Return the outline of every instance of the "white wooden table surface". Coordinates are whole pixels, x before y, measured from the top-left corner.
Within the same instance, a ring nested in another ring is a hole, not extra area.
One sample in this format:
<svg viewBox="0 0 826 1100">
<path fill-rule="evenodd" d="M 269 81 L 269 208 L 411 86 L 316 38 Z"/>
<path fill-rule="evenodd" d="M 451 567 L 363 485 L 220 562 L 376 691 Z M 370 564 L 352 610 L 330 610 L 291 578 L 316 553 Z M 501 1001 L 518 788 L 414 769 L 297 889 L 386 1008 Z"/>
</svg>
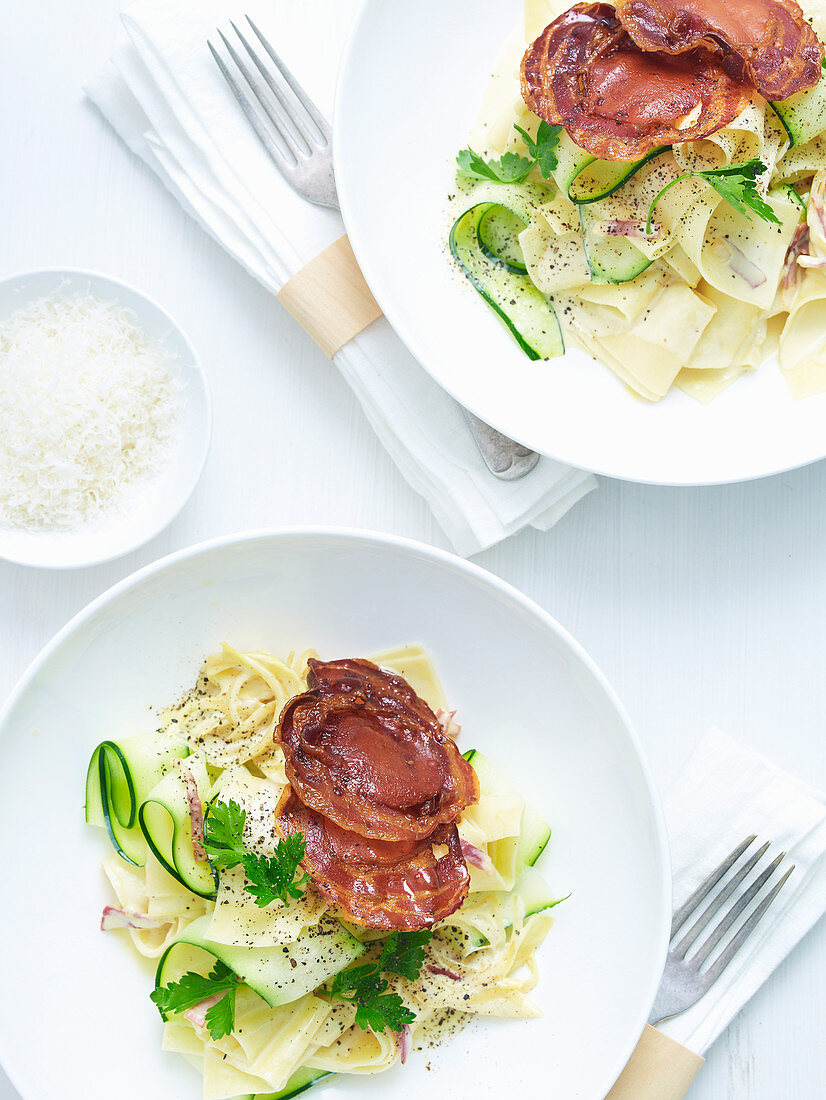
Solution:
<svg viewBox="0 0 826 1100">
<path fill-rule="evenodd" d="M 5 0 L 0 67 L 0 275 L 48 266 L 80 266 L 118 275 L 159 299 L 183 325 L 202 355 L 215 397 L 215 440 L 201 485 L 177 523 L 141 551 L 103 567 L 64 574 L 34 571 L 0 562 L 0 698 L 5 697 L 24 668 L 56 630 L 111 583 L 170 551 L 218 534 L 275 524 L 341 524 L 392 532 L 445 546 L 445 540 L 422 500 L 410 490 L 384 453 L 338 373 L 283 310 L 184 215 L 152 175 L 128 153 L 82 96 L 81 83 L 104 65 L 113 43 L 118 0 Z M 675 775 L 694 740 L 712 722 L 755 745 L 782 765 L 826 788 L 826 463 L 759 483 L 718 489 L 668 490 L 607 482 L 545 536 L 529 530 L 477 558 L 480 564 L 518 586 L 552 612 L 590 651 L 615 685 L 634 719 L 663 786 Z M 805 940 L 714 1047 L 692 1095 L 695 1100 L 817 1100 L 826 1094 L 826 924 Z M 0 1070 L 0 1100 L 18 1097 Z"/>
</svg>

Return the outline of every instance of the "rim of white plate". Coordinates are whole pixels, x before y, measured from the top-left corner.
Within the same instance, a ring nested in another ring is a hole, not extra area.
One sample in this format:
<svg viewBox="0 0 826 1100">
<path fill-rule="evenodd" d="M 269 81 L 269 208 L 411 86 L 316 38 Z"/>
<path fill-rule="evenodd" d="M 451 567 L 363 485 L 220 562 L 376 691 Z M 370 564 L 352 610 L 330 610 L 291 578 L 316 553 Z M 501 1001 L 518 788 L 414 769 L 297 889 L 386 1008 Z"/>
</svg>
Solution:
<svg viewBox="0 0 826 1100">
<path fill-rule="evenodd" d="M 662 925 L 658 942 L 654 947 L 659 964 L 654 971 L 645 1000 L 645 1006 L 626 1048 L 619 1055 L 604 1088 L 606 1093 L 625 1067 L 642 1033 L 659 987 L 670 935 L 672 901 L 670 849 L 661 800 L 642 745 L 627 712 L 615 690 L 589 653 L 551 614 L 512 585 L 487 570 L 452 553 L 406 537 L 348 527 L 311 525 L 304 527 L 266 527 L 213 538 L 176 551 L 143 567 L 111 586 L 77 613 L 48 642 L 23 673 L 0 710 L 0 738 L 9 715 L 45 663 L 80 626 L 95 616 L 109 601 L 176 563 L 206 555 L 221 547 L 260 540 L 285 540 L 311 537 L 370 543 L 419 554 L 487 584 L 536 617 L 562 641 L 589 672 L 618 715 L 641 770 L 655 827 L 659 862 L 663 877 L 663 889 L 659 904 Z M 0 1051 L 3 1068 L 17 1088 L 18 1077 L 7 1052 Z"/>
<path fill-rule="evenodd" d="M 146 527 L 137 540 L 120 548 L 76 561 L 61 562 L 33 561 L 20 554 L 10 554 L 3 546 L 3 533 L 4 529 L 0 528 L 0 560 L 30 568 L 62 571 L 94 567 L 119 558 L 140 548 L 157 536 L 175 520 L 191 498 L 201 479 L 211 446 L 213 430 L 213 405 L 210 385 L 201 359 L 187 333 L 165 307 L 149 294 L 119 277 L 91 269 L 63 266 L 55 266 L 15 272 L 0 279 L 0 288 L 27 280 L 48 276 L 95 280 L 112 287 L 113 295 L 120 291 L 134 295 L 162 317 L 178 337 L 191 360 L 189 364 L 199 382 L 200 395 L 204 403 L 203 429 L 199 448 L 193 449 L 196 459 L 193 475 L 180 496 L 174 510 Z M 21 307 L 34 298 L 20 302 Z"/>
</svg>

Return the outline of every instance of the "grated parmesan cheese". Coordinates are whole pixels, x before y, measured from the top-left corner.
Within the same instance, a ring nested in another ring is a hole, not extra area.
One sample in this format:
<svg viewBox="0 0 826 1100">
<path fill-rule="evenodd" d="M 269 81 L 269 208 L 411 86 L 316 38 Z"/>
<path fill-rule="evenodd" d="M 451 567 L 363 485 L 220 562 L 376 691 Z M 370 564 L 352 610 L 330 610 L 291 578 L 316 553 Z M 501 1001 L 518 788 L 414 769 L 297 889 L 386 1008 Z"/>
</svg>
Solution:
<svg viewBox="0 0 826 1100">
<path fill-rule="evenodd" d="M 180 387 L 170 374 L 170 356 L 138 327 L 132 311 L 87 295 L 64 297 L 57 295 L 35 301 L 16 311 L 0 328 L 0 523 L 8 527 L 73 529 L 115 510 L 127 488 L 156 474 L 170 456 L 181 403 Z"/>
</svg>

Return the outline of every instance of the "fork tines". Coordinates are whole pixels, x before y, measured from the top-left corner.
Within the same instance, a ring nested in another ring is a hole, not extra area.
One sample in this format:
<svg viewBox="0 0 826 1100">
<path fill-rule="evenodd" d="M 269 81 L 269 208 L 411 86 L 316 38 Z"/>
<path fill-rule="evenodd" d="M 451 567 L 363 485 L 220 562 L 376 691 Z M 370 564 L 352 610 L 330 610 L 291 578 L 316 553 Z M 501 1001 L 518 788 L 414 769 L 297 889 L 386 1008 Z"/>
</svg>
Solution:
<svg viewBox="0 0 826 1100">
<path fill-rule="evenodd" d="M 758 837 L 752 835 L 744 840 L 700 885 L 674 916 L 665 970 L 649 1022 L 654 1024 L 687 1010 L 701 998 L 722 974 L 769 909 L 794 869 L 793 864 L 775 878 L 787 856 L 783 851 L 761 869 L 759 865 L 769 851 L 770 843 L 751 849 Z M 705 931 L 715 922 L 710 932 Z"/>
<path fill-rule="evenodd" d="M 248 29 L 242 31 L 234 22 L 230 22 L 235 38 L 229 37 L 218 28 L 217 33 L 231 65 L 211 41 L 207 42 L 210 52 L 254 131 L 272 159 L 295 189 L 308 198 L 323 205 L 337 205 L 331 166 L 331 132 L 327 121 L 253 21 L 247 16 Z"/>
<path fill-rule="evenodd" d="M 794 869 L 794 864 L 787 869 L 746 918 L 719 956 L 707 970 L 702 969 L 743 914 L 758 897 L 787 856 L 781 851 L 749 884 L 747 881 L 770 847 L 769 841 L 753 851 L 727 882 L 725 877 L 758 839 L 754 834 L 742 842 L 708 877 L 675 914 L 673 919 L 670 956 L 678 960 L 685 960 L 712 982 L 720 975 L 763 917 Z M 687 955 L 697 945 L 704 930 L 718 916 L 722 917 L 689 960 Z M 733 895 L 735 899 L 728 908 L 726 904 Z M 701 910 L 702 903 L 708 898 L 708 904 Z"/>
</svg>

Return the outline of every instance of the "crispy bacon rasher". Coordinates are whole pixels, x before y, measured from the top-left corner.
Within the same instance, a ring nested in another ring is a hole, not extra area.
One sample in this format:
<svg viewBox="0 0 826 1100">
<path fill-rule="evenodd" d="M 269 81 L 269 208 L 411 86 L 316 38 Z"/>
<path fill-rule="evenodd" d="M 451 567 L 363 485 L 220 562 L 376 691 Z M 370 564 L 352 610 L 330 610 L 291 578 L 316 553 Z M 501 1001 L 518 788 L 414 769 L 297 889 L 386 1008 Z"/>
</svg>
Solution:
<svg viewBox="0 0 826 1100">
<path fill-rule="evenodd" d="M 823 49 L 796 0 L 616 0 L 615 7 L 618 18 L 631 37 L 643 50 L 664 52 L 675 55 L 701 47 L 720 59 L 721 66 L 734 79 L 752 85 L 769 100 L 780 100 L 817 83 L 820 78 Z"/>
<path fill-rule="evenodd" d="M 332 662 L 310 661 L 309 691 L 291 700 L 282 712 L 276 737 L 284 749 L 287 778 L 301 802 L 345 829 L 365 837 L 388 841 L 416 840 L 428 836 L 438 825 L 457 820 L 464 809 L 479 799 L 477 776 L 442 727 L 432 710 L 401 677 L 383 670 L 367 660 L 351 659 Z"/>
<path fill-rule="evenodd" d="M 308 687 L 328 693 L 335 691 L 344 694 L 352 693 L 361 695 L 369 701 L 389 704 L 399 711 L 407 714 L 423 725 L 437 732 L 438 718 L 428 705 L 403 677 L 380 668 L 370 661 L 362 658 L 346 658 L 325 662 L 311 658 L 308 663 Z"/>
<path fill-rule="evenodd" d="M 426 928 L 453 913 L 463 902 L 468 893 L 469 877 L 455 824 L 440 824 L 430 836 L 422 839 L 397 841 L 371 840 L 343 829 L 303 804 L 287 786 L 276 811 L 276 828 L 282 838 L 294 832 L 303 832 L 307 851 L 301 865 L 310 875 L 316 889 L 354 923 L 376 929 L 405 931 Z"/>
<path fill-rule="evenodd" d="M 522 61 L 521 78 L 523 98 L 534 113 L 551 124 L 562 124 L 574 142 L 598 158 L 635 161 L 660 146 L 702 138 L 732 121 L 748 101 L 750 89 L 724 72 L 718 59 L 701 50 L 674 55 L 644 51 L 631 39 L 609 4 L 580 2 L 553 21 L 527 50 Z"/>
</svg>

